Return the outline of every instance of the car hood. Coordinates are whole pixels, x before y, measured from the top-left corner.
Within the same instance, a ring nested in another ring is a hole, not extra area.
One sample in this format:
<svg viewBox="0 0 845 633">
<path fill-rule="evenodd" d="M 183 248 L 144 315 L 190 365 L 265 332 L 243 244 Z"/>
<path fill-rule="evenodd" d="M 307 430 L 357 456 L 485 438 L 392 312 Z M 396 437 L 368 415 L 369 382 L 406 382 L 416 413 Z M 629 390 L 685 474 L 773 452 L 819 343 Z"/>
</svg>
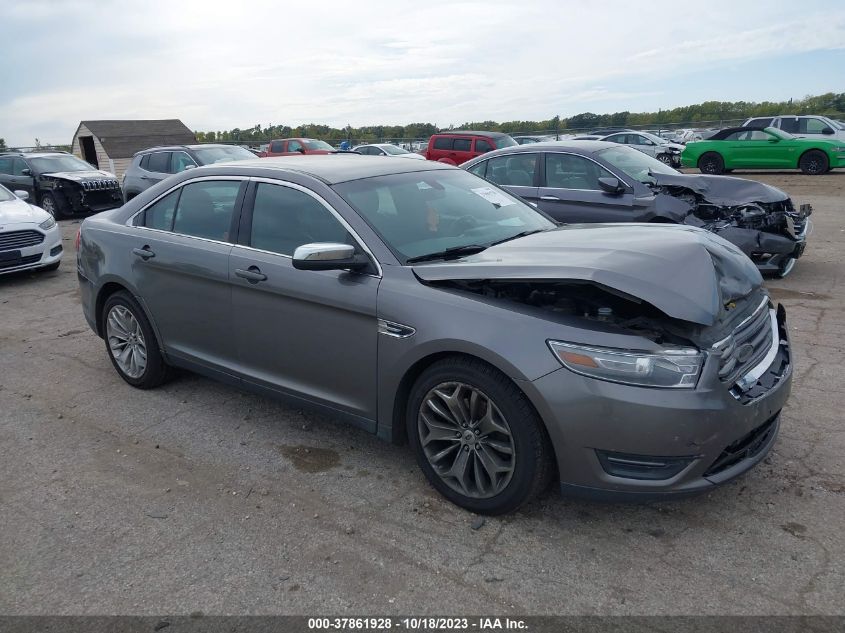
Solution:
<svg viewBox="0 0 845 633">
<path fill-rule="evenodd" d="M 40 223 L 49 218 L 50 216 L 47 212 L 22 200 L 15 198 L 14 200 L 4 201 L 0 202 L 0 228 L 7 225 L 26 223 Z"/>
<path fill-rule="evenodd" d="M 651 176 L 659 186 L 674 186 L 686 188 L 700 195 L 708 202 L 718 205 L 733 206 L 750 202 L 771 203 L 783 201 L 790 198 L 785 192 L 769 185 L 752 180 L 720 175 L 665 174 L 661 173 L 656 173 Z"/>
<path fill-rule="evenodd" d="M 679 225 L 627 224 L 591 224 L 567 226 L 509 241 L 489 248 L 477 254 L 449 262 L 418 265 L 412 270 L 424 282 L 455 280 L 574 281 L 598 284 L 647 302 L 671 317 L 707 326 L 713 325 L 721 316 L 726 304 L 749 294 L 762 286 L 762 278 L 753 262 L 729 242 L 703 229 Z"/>
<path fill-rule="evenodd" d="M 99 170 L 89 170 L 87 171 L 57 172 L 50 172 L 42 174 L 41 175 L 69 180 L 77 182 L 88 181 L 93 180 L 116 179 L 115 175 L 105 171 Z"/>
</svg>

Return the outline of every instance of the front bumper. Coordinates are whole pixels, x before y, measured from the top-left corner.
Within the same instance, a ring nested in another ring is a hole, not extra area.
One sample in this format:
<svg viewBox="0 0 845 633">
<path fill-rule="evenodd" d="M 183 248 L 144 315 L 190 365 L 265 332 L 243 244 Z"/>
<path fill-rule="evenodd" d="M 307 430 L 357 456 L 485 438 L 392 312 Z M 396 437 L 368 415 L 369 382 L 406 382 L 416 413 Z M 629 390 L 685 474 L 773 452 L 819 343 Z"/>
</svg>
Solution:
<svg viewBox="0 0 845 633">
<path fill-rule="evenodd" d="M 51 265 L 61 260 L 63 253 L 61 232 L 58 224 L 45 231 L 36 224 L 27 223 L 23 224 L 10 225 L 6 227 L 6 232 L 33 231 L 43 235 L 43 239 L 39 244 L 17 248 L 13 246 L 7 247 L 0 247 L 0 275 L 28 270 L 37 269 Z"/>
<path fill-rule="evenodd" d="M 607 382 L 577 375 L 563 367 L 535 381 L 521 385 L 545 421 L 556 455 L 561 488 L 565 494 L 608 500 L 649 500 L 705 492 L 742 474 L 762 460 L 775 442 L 782 410 L 790 393 L 792 372 L 785 312 L 778 308 L 776 351 L 752 386 L 742 394 L 717 378 L 719 359 L 711 354 L 707 360 L 697 387 L 693 390 L 649 389 Z M 647 466 L 664 463 L 664 468 Z"/>
</svg>

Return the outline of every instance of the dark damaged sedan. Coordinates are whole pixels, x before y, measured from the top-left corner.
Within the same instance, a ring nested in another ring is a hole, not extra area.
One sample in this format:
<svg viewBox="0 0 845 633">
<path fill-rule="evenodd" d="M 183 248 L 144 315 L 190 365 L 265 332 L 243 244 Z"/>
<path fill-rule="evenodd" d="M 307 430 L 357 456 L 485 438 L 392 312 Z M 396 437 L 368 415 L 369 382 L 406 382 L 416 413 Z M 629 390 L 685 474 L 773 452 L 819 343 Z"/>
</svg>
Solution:
<svg viewBox="0 0 845 633">
<path fill-rule="evenodd" d="M 339 155 L 246 161 L 185 171 L 147 190 L 122 207 L 84 220 L 79 235 L 78 270 L 84 314 L 121 378 L 142 390 L 162 384 L 173 367 L 186 368 L 248 390 L 312 406 L 390 441 L 410 444 L 427 479 L 448 499 L 477 513 L 512 512 L 554 480 L 568 493 L 607 498 L 646 499 L 707 491 L 751 469 L 775 443 L 781 411 L 789 395 L 792 372 L 784 309 L 771 304 L 757 269 L 739 249 L 713 233 L 689 226 L 600 224 L 560 227 L 516 197 L 474 175 L 441 163 L 378 157 Z"/>
<path fill-rule="evenodd" d="M 464 163 L 462 167 L 499 185 L 532 203 L 559 222 L 658 222 L 682 224 L 704 228 L 732 242 L 753 260 L 762 273 L 780 276 L 789 274 L 804 250 L 810 225 L 811 206 L 803 205 L 797 210 L 787 194 L 766 184 L 732 177 L 682 174 L 661 162 L 629 147 L 597 141 L 568 141 L 505 148 Z"/>
</svg>

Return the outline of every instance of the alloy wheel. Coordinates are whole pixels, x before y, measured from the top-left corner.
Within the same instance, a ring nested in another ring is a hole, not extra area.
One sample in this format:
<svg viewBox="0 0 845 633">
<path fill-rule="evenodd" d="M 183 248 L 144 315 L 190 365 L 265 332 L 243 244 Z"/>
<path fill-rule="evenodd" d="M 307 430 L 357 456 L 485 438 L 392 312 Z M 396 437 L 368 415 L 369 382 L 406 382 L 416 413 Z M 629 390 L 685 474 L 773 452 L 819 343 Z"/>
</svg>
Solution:
<svg viewBox="0 0 845 633">
<path fill-rule="evenodd" d="M 138 378 L 143 375 L 147 365 L 147 351 L 144 336 L 139 322 L 129 309 L 122 305 L 116 305 L 109 311 L 106 323 L 106 331 L 109 348 L 120 370 L 127 376 L 131 378 Z"/>
<path fill-rule="evenodd" d="M 57 217 L 56 212 L 56 208 L 54 200 L 49 196 L 45 196 L 41 202 L 41 208 L 47 212 L 55 218 Z"/>
<path fill-rule="evenodd" d="M 473 386 L 459 382 L 446 382 L 438 385 L 427 393 L 421 404 L 418 416 L 418 429 L 421 445 L 428 463 L 445 484 L 461 494 L 478 499 L 493 497 L 503 491 L 511 480 L 515 466 L 515 445 L 508 422 L 495 404 L 485 393 Z"/>
</svg>

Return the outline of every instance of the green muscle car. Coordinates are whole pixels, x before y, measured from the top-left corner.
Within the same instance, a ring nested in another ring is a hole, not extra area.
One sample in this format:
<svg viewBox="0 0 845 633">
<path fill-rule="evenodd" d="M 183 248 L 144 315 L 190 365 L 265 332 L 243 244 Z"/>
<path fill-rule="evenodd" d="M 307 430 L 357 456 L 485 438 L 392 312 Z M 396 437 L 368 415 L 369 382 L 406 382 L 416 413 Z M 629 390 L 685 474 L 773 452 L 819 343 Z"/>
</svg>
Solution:
<svg viewBox="0 0 845 633">
<path fill-rule="evenodd" d="M 722 130 L 708 140 L 689 143 L 681 154 L 681 166 L 699 168 L 701 172 L 709 174 L 721 174 L 737 169 L 801 169 L 805 174 L 816 175 L 825 173 L 834 168 L 845 167 L 845 142 L 837 140 L 817 140 L 797 137 L 776 128 L 737 127 Z"/>
</svg>

